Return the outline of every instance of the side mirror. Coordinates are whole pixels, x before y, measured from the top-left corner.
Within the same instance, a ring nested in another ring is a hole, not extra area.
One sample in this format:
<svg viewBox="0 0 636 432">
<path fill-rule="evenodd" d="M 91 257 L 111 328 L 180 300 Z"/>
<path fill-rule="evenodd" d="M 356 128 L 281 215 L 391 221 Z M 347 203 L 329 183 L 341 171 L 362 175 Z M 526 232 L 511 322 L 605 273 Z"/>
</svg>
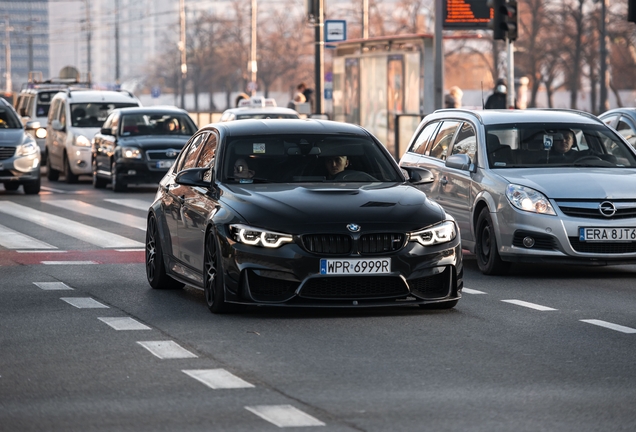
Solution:
<svg viewBox="0 0 636 432">
<path fill-rule="evenodd" d="M 211 186 L 211 180 L 210 176 L 211 168 L 192 168 L 184 170 L 178 173 L 175 178 L 175 182 L 181 185 L 207 188 Z"/>
<path fill-rule="evenodd" d="M 112 136 L 114 135 L 111 128 L 101 128 L 100 130 L 100 134 L 104 135 L 108 135 Z"/>
<path fill-rule="evenodd" d="M 445 165 L 446 167 L 453 168 L 466 171 L 469 171 L 472 163 L 470 157 L 466 154 L 456 154 L 448 156 L 446 160 Z"/>
<path fill-rule="evenodd" d="M 411 184 L 416 185 L 426 184 L 433 183 L 435 180 L 434 175 L 428 170 L 423 168 L 410 166 L 400 167 L 408 173 L 408 180 Z"/>
<path fill-rule="evenodd" d="M 25 129 L 28 130 L 36 130 L 40 128 L 41 127 L 41 123 L 38 121 L 27 121 L 25 125 Z"/>
<path fill-rule="evenodd" d="M 53 129 L 58 131 L 62 131 L 64 130 L 64 126 L 62 124 L 59 120 L 53 120 L 51 123 L 52 130 Z"/>
<path fill-rule="evenodd" d="M 20 107 L 19 110 L 19 115 L 22 117 L 28 117 L 27 112 L 25 107 Z"/>
</svg>

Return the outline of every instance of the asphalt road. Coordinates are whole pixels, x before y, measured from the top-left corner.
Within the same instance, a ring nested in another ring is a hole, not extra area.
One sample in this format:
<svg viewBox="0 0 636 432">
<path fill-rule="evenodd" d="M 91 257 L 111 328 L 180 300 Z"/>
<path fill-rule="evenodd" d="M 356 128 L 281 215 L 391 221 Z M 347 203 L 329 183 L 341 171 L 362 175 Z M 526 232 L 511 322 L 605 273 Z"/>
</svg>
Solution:
<svg viewBox="0 0 636 432">
<path fill-rule="evenodd" d="M 152 291 L 145 279 L 142 248 L 146 232 L 138 225 L 154 195 L 154 188 L 135 189 L 125 194 L 93 189 L 88 181 L 75 185 L 43 182 L 43 193 L 36 197 L 0 190 L 0 431 L 265 431 L 283 428 L 345 431 L 636 431 L 636 289 L 633 284 L 636 266 L 596 268 L 584 267 L 516 266 L 508 277 L 482 276 L 472 256 L 466 256 L 466 293 L 455 309 L 448 311 L 424 311 L 417 308 L 353 309 L 348 310 L 255 308 L 231 315 L 213 315 L 207 310 L 202 292 L 191 288 L 173 291 Z M 115 244 L 105 249 L 99 241 Z"/>
</svg>

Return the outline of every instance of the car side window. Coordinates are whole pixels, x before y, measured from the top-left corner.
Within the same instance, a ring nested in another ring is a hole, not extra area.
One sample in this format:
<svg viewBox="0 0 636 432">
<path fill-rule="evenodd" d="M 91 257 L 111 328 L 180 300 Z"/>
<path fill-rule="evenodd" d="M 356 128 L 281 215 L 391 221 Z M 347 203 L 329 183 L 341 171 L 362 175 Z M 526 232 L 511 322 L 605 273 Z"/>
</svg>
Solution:
<svg viewBox="0 0 636 432">
<path fill-rule="evenodd" d="M 616 115 L 612 115 L 607 117 L 606 117 L 601 120 L 606 124 L 606 125 L 611 126 L 614 121 L 618 116 Z"/>
<path fill-rule="evenodd" d="M 618 122 L 616 126 L 616 131 L 626 139 L 632 146 L 636 145 L 636 132 L 622 117 Z"/>
<path fill-rule="evenodd" d="M 217 144 L 217 135 L 214 133 L 210 133 L 206 141 L 201 150 L 198 162 L 197 163 L 197 167 L 204 167 L 213 166 Z"/>
<path fill-rule="evenodd" d="M 441 126 L 430 148 L 427 152 L 429 156 L 439 159 L 446 160 L 448 148 L 459 126 L 460 122 L 454 121 L 444 121 Z"/>
<path fill-rule="evenodd" d="M 412 152 L 420 154 L 424 154 L 424 152 L 427 147 L 430 140 L 440 123 L 441 122 L 432 122 L 425 126 L 412 144 L 408 152 Z"/>
<path fill-rule="evenodd" d="M 178 172 L 186 169 L 195 167 L 196 162 L 199 154 L 198 150 L 200 149 L 202 142 L 204 142 L 207 137 L 208 133 L 206 132 L 195 136 L 186 146 L 180 156 L 180 159 L 177 163 L 177 168 L 174 172 Z"/>
<path fill-rule="evenodd" d="M 49 125 L 53 121 L 51 120 L 57 119 L 57 114 L 60 102 L 59 99 L 55 99 L 57 100 L 54 100 L 51 107 L 49 111 L 48 120 Z"/>
<path fill-rule="evenodd" d="M 470 158 L 473 163 L 475 162 L 476 146 L 476 134 L 474 129 L 472 125 L 468 123 L 464 123 L 458 133 L 454 144 L 452 148 L 452 154 L 467 154 Z"/>
<path fill-rule="evenodd" d="M 108 117 L 102 126 L 103 129 L 109 129 L 112 127 L 112 123 L 114 114 Z"/>
</svg>

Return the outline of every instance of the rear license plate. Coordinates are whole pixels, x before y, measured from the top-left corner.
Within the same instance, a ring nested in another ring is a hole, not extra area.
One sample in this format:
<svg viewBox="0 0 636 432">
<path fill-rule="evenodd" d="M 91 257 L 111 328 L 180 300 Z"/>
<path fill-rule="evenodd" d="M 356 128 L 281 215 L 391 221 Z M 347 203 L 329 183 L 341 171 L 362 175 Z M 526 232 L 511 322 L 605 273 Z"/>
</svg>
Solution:
<svg viewBox="0 0 636 432">
<path fill-rule="evenodd" d="M 173 164 L 174 161 L 170 160 L 161 160 L 156 163 L 156 167 L 159 168 L 170 168 Z"/>
<path fill-rule="evenodd" d="M 372 274 L 387 274 L 391 272 L 391 261 L 388 257 L 383 259 L 321 259 L 320 264 L 320 274 L 327 275 L 335 274 L 336 275 L 349 275 Z"/>
<path fill-rule="evenodd" d="M 591 227 L 579 227 L 579 240 L 585 242 L 632 242 L 636 241 L 636 228 L 626 227 L 609 228 Z"/>
</svg>

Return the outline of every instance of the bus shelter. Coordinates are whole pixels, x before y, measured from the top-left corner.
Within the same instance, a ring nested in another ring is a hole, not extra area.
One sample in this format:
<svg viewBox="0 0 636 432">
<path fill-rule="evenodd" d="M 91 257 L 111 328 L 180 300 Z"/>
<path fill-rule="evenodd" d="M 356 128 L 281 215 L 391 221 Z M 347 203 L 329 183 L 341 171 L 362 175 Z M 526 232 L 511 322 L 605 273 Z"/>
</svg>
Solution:
<svg viewBox="0 0 636 432">
<path fill-rule="evenodd" d="M 398 160 L 406 149 L 409 140 L 424 114 L 434 112 L 434 40 L 433 35 L 419 34 L 353 40 L 337 43 L 333 59 L 333 120 L 357 124 L 366 128 L 378 138 Z"/>
</svg>

